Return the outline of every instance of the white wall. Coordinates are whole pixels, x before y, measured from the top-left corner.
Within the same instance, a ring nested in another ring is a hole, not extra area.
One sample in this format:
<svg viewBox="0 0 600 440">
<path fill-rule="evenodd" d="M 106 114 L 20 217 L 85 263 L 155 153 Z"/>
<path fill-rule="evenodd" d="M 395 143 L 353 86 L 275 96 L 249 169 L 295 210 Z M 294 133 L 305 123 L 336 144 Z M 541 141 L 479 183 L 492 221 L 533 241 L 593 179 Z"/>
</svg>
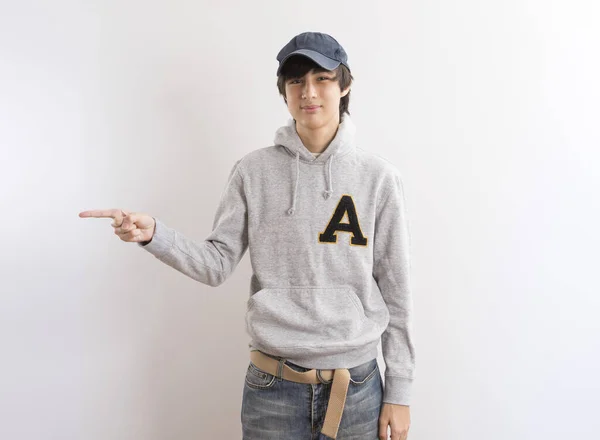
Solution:
<svg viewBox="0 0 600 440">
<path fill-rule="evenodd" d="M 241 438 L 240 412 L 248 343 L 243 324 L 251 270 L 247 254 L 226 284 L 213 288 L 197 283 L 115 236 L 108 220 L 78 218 L 81 210 L 115 207 L 150 213 L 198 241 L 208 236 L 221 190 L 234 160 L 254 149 L 270 145 L 275 131 L 289 116 L 275 86 L 276 52 L 296 34 L 308 30 L 330 33 L 345 46 L 355 79 L 351 107 L 361 146 L 393 160 L 405 177 L 412 235 L 417 365 L 410 440 L 592 439 L 600 428 L 597 415 L 600 408 L 599 227 L 600 65 L 598 54 L 600 8 L 597 2 L 571 0 L 327 2 L 67 1 L 0 1 L 0 147 L 2 262 L 0 269 L 0 439 L 127 440 Z"/>
</svg>

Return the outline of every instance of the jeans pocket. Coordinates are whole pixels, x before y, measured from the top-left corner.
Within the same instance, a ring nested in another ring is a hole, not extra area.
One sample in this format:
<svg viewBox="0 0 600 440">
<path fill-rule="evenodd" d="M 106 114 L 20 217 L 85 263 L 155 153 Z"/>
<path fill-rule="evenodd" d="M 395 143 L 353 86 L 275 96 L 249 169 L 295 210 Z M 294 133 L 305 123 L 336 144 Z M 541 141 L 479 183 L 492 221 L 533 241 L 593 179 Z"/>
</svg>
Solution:
<svg viewBox="0 0 600 440">
<path fill-rule="evenodd" d="M 275 376 L 260 369 L 255 365 L 251 362 L 250 362 L 247 369 L 245 380 L 246 383 L 249 387 L 257 389 L 266 389 L 271 387 L 275 382 L 276 378 Z"/>
<path fill-rule="evenodd" d="M 362 385 L 366 383 L 373 378 L 376 374 L 380 375 L 379 367 L 378 366 L 377 361 L 378 360 L 374 359 L 364 364 L 350 369 L 350 382 L 356 385 Z"/>
</svg>

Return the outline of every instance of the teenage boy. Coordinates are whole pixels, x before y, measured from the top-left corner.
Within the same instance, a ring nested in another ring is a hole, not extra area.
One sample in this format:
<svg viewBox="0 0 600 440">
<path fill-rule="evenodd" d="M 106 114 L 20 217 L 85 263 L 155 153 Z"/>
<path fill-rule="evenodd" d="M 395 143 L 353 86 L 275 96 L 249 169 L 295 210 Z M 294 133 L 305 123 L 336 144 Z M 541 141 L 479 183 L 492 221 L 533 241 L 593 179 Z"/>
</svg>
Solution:
<svg viewBox="0 0 600 440">
<path fill-rule="evenodd" d="M 390 162 L 355 145 L 355 128 L 348 111 L 352 80 L 346 52 L 332 36 L 316 32 L 306 32 L 293 37 L 278 53 L 277 86 L 293 118 L 276 131 L 274 145 L 254 150 L 236 161 L 230 172 L 215 215 L 212 231 L 204 241 L 195 242 L 150 215 L 117 209 L 81 212 L 80 217 L 112 217 L 116 234 L 124 241 L 135 242 L 167 265 L 204 284 L 217 287 L 230 276 L 248 248 L 253 268 L 245 326 L 250 337 L 250 359 L 244 385 L 241 419 L 244 440 L 295 439 L 386 438 L 391 427 L 391 440 L 406 440 L 410 423 L 409 407 L 415 366 L 415 353 L 412 338 L 412 300 L 410 284 L 410 239 L 401 174 Z M 386 368 L 384 387 L 376 359 L 380 339 Z"/>
</svg>

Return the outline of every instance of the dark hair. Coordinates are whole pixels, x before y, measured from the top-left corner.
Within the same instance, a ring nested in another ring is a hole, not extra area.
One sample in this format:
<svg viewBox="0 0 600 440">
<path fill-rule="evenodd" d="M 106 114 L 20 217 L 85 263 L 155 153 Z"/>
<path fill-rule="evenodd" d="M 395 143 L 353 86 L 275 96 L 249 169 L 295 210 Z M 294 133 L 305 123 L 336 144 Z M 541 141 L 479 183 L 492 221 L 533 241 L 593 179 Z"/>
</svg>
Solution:
<svg viewBox="0 0 600 440">
<path fill-rule="evenodd" d="M 287 105 L 287 100 L 285 92 L 285 85 L 288 80 L 301 77 L 313 69 L 317 72 L 328 72 L 329 70 L 323 68 L 307 57 L 302 55 L 294 55 L 287 59 L 281 70 L 277 80 L 277 85 L 280 95 L 282 95 Z M 335 72 L 336 78 L 341 90 L 342 91 L 352 84 L 353 77 L 349 69 L 341 63 L 337 68 L 331 72 Z M 350 90 L 348 93 L 340 99 L 339 110 L 339 117 L 341 123 L 344 113 L 349 113 Z"/>
</svg>

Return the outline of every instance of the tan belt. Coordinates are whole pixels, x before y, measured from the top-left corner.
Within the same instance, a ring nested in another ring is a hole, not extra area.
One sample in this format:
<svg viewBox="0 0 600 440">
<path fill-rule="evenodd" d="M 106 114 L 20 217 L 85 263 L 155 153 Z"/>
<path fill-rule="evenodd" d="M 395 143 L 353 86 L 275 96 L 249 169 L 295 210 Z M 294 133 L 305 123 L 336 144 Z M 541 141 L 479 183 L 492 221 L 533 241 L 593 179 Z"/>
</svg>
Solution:
<svg viewBox="0 0 600 440">
<path fill-rule="evenodd" d="M 260 369 L 270 374 L 279 378 L 299 383 L 312 384 L 316 384 L 323 383 L 319 376 L 324 380 L 330 381 L 333 377 L 331 392 L 321 433 L 335 440 L 342 416 L 351 375 L 347 368 L 335 369 L 314 369 L 304 372 L 299 372 L 291 368 L 284 363 L 286 359 L 277 360 L 265 354 L 258 350 L 251 350 L 250 357 L 253 364 Z"/>
</svg>

